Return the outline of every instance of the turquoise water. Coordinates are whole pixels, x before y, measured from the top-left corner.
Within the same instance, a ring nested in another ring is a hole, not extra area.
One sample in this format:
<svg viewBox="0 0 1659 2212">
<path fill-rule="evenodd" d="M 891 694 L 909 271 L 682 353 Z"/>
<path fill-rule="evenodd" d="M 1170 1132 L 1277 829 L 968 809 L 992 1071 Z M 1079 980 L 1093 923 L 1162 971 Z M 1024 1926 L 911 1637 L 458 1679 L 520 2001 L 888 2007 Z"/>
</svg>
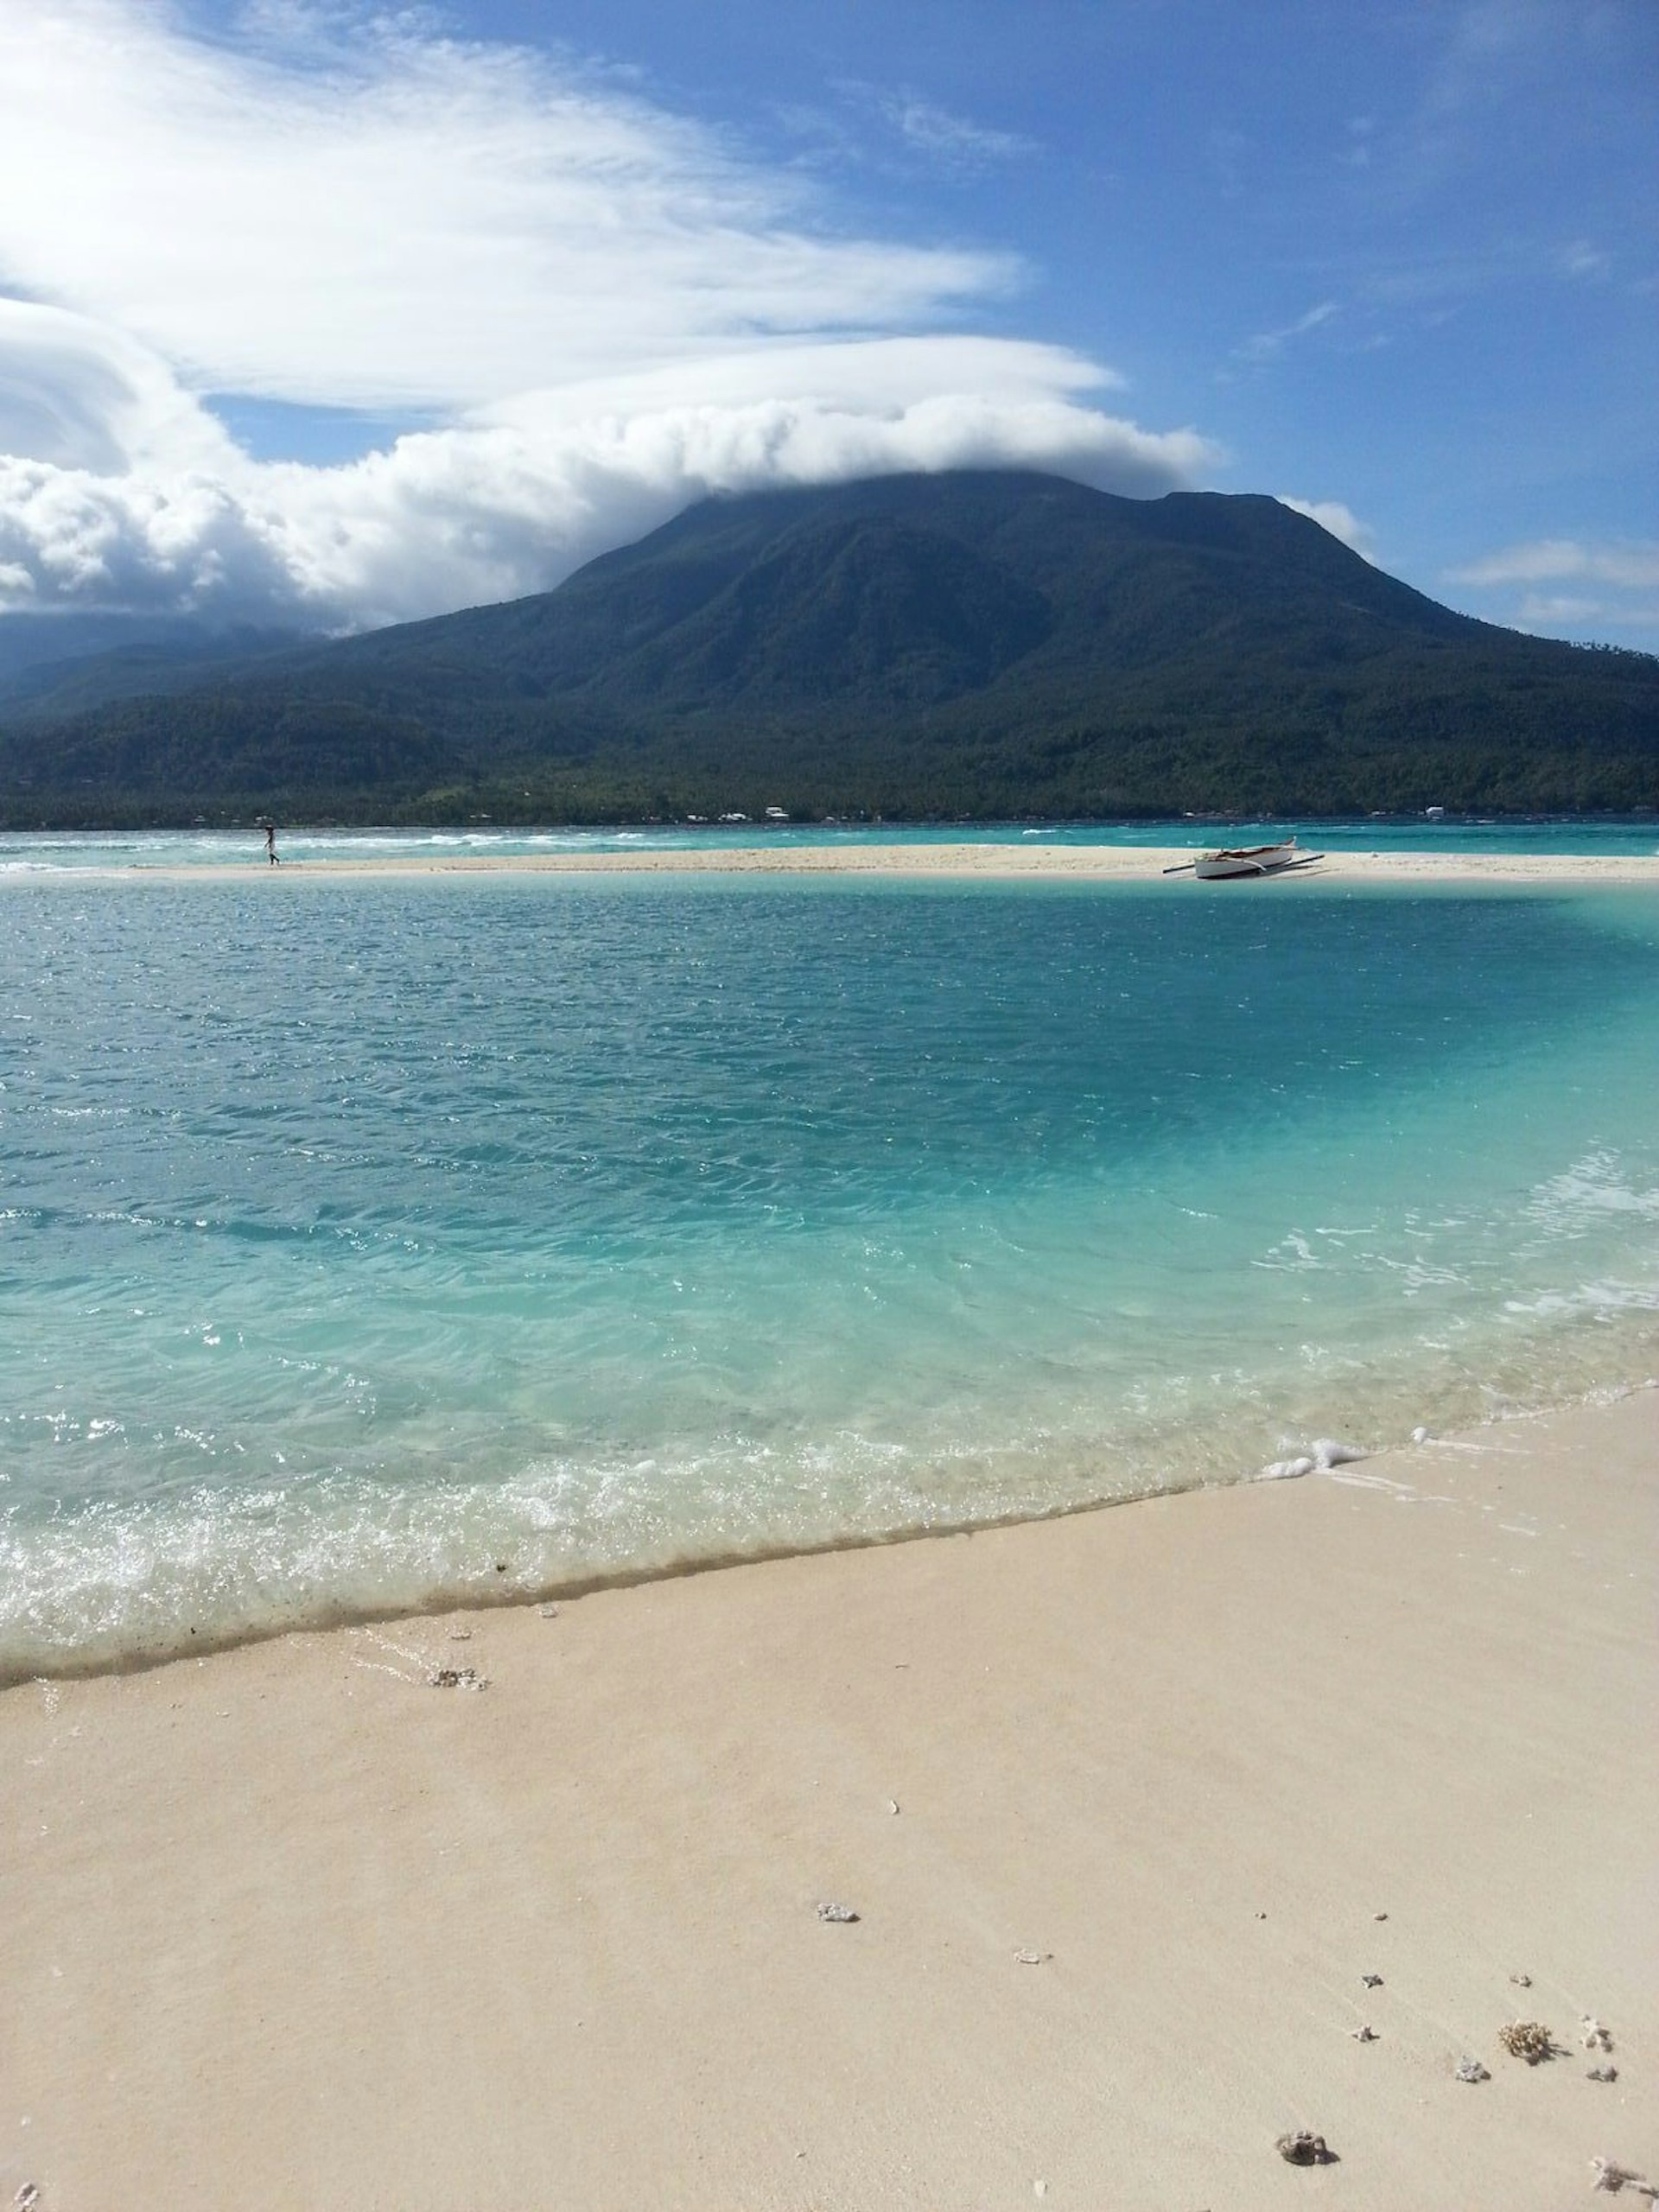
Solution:
<svg viewBox="0 0 1659 2212">
<path fill-rule="evenodd" d="M 1649 856 L 1659 855 L 1659 818 L 1430 819 L 1413 817 L 1282 821 L 1172 819 L 1120 823 L 879 825 L 661 825 L 620 829 L 282 830 L 279 851 L 287 862 L 491 856 L 504 858 L 559 854 L 835 845 L 1037 842 L 1138 847 L 1192 847 L 1274 840 L 1294 831 L 1308 849 Z M 0 878 L 97 868 L 169 868 L 265 864 L 263 838 L 258 832 L 200 830 L 76 833 L 0 833 Z"/>
<path fill-rule="evenodd" d="M 1295 900 L 1171 898 L 1166 887 L 651 876 L 319 882 L 281 902 L 238 883 L 12 884 L 0 912 L 0 1672 L 105 1662 L 303 1620 L 572 1586 L 595 1577 L 1239 1479 L 1319 1435 L 1370 1445 L 1647 1375 L 1659 1291 L 1659 901 L 1642 891 L 1412 892 L 1306 882 Z"/>
</svg>

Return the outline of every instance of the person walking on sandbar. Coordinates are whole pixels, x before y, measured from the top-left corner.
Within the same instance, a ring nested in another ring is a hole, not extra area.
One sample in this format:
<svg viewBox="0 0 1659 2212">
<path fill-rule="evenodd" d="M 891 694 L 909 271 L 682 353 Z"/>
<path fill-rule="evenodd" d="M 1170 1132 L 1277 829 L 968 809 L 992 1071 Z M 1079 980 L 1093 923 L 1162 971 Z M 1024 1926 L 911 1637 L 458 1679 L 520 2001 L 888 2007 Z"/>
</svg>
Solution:
<svg viewBox="0 0 1659 2212">
<path fill-rule="evenodd" d="M 265 846 L 268 862 L 274 866 L 278 864 L 278 857 L 276 848 L 276 826 L 273 821 L 267 823 L 264 828 Z"/>
</svg>

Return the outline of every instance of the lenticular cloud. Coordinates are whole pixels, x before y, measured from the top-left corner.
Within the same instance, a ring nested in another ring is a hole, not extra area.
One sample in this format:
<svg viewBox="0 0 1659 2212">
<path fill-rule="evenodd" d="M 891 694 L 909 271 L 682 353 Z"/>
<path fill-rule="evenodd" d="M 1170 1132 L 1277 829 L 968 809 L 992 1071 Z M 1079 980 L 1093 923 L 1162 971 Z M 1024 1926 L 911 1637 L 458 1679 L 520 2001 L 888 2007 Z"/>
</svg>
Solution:
<svg viewBox="0 0 1659 2212">
<path fill-rule="evenodd" d="M 919 470 L 1039 467 L 1126 493 L 1152 496 L 1192 480 L 1215 456 L 1194 431 L 1151 432 L 1083 404 L 1099 373 L 1065 351 L 1004 340 L 908 339 L 778 348 L 621 380 L 525 394 L 342 466 L 255 462 L 146 348 L 85 318 L 10 301 L 0 304 L 0 608 L 93 607 L 364 626 L 549 588 L 587 559 L 644 533 L 702 496 Z"/>
<path fill-rule="evenodd" d="M 1011 257 L 861 235 L 804 179 L 594 71 L 526 48 L 441 35 L 424 11 L 275 5 L 238 11 L 219 35 L 191 29 L 194 11 L 144 0 L 0 0 L 0 609 L 100 608 L 360 627 L 537 590 L 707 494 L 961 467 L 1036 467 L 1123 492 L 1154 494 L 1187 481 L 1213 457 L 1192 431 L 1153 432 L 1098 410 L 1112 377 L 1065 348 L 949 334 L 975 302 L 1006 296 L 1020 276 Z M 199 394 L 426 419 L 432 425 L 344 466 L 259 462 L 232 438 Z"/>
</svg>

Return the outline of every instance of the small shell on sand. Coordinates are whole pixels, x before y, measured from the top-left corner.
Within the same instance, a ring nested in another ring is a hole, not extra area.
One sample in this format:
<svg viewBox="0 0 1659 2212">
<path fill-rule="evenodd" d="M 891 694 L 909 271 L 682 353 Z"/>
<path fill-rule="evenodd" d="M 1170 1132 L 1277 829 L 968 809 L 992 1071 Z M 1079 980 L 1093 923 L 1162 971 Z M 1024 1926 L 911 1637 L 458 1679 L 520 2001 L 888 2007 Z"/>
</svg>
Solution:
<svg viewBox="0 0 1659 2212">
<path fill-rule="evenodd" d="M 828 1901 L 819 1903 L 817 1908 L 817 1916 L 821 1922 L 837 1924 L 850 1924 L 858 1923 L 861 1916 L 857 1911 L 845 1904 Z"/>
<path fill-rule="evenodd" d="M 1021 1948 L 1014 1954 L 1016 1962 L 1033 1966 L 1046 1962 L 1053 1957 L 1052 1954 L 1030 1948 Z"/>
<path fill-rule="evenodd" d="M 1369 1989 L 1382 1986 L 1382 1977 L 1373 1973 L 1367 1973 L 1361 1976 L 1363 1985 Z"/>
<path fill-rule="evenodd" d="M 1511 1974 L 1509 1978 L 1512 1985 L 1523 1988 L 1531 1986 L 1531 1976 L 1523 1973 Z"/>
<path fill-rule="evenodd" d="M 1363 2024 L 1350 2031 L 1351 2038 L 1361 2043 L 1370 2043 L 1379 2039 L 1377 2031 L 1367 2024 Z"/>
</svg>

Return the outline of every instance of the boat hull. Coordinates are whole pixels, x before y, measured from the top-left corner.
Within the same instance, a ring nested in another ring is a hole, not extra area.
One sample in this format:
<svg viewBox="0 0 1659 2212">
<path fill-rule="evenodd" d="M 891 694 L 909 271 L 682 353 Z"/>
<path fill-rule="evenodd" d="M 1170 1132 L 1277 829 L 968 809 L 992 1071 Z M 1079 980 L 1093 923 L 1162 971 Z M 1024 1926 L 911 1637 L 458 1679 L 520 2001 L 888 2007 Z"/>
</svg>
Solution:
<svg viewBox="0 0 1659 2212">
<path fill-rule="evenodd" d="M 1296 842 L 1294 839 L 1285 843 L 1255 848 L 1226 849 L 1204 854 L 1194 864 L 1194 874 L 1201 879 L 1214 880 L 1243 876 L 1261 876 L 1293 864 L 1298 857 Z"/>
</svg>

